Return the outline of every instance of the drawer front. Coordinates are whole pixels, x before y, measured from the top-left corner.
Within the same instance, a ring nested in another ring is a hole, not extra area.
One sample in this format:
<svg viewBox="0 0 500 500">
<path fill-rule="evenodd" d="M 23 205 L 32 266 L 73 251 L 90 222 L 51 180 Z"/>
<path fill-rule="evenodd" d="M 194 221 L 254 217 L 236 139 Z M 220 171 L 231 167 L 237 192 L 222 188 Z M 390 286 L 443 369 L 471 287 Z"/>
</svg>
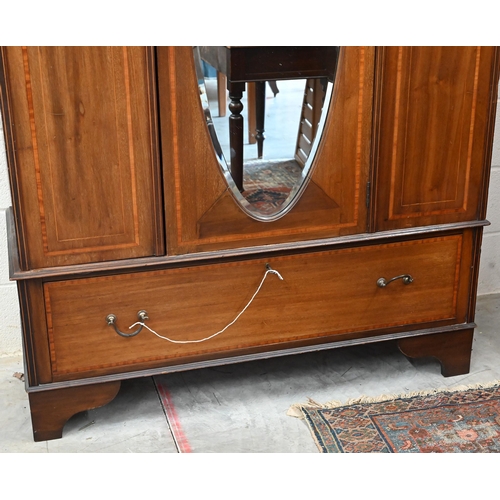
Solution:
<svg viewBox="0 0 500 500">
<path fill-rule="evenodd" d="M 468 289 L 470 252 L 463 252 L 468 235 L 457 234 L 441 237 L 255 260 L 45 283 L 44 287 L 53 377 L 57 380 L 74 378 L 76 374 L 99 375 L 137 369 L 238 354 L 247 349 L 259 350 L 274 349 L 284 342 L 318 342 L 318 338 L 354 332 L 379 330 L 435 322 L 464 322 Z M 193 341 L 207 338 L 230 324 L 250 300 L 263 278 L 267 262 L 283 276 L 283 282 L 275 274 L 268 274 L 260 291 L 248 308 L 232 326 L 209 340 L 189 343 L 172 343 L 156 336 L 145 328 L 136 336 L 129 338 L 120 337 L 106 321 L 107 314 L 115 314 L 117 327 L 125 333 L 131 332 L 128 327 L 137 321 L 137 311 L 146 310 L 150 318 L 145 323 L 160 335 L 179 341 Z M 409 274 L 414 279 L 410 284 L 400 277 L 381 288 L 377 283 L 381 277 L 388 281 L 394 277 Z"/>
</svg>

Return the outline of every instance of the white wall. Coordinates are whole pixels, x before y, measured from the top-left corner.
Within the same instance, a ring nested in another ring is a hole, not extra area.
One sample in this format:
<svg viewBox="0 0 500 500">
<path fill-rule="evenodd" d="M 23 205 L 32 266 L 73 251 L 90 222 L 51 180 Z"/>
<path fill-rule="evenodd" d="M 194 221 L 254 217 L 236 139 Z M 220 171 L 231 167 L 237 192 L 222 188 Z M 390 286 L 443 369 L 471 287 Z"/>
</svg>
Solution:
<svg viewBox="0 0 500 500">
<path fill-rule="evenodd" d="M 500 293 L 500 98 L 497 104 L 495 135 L 493 147 L 492 165 L 490 181 L 487 218 L 492 224 L 485 228 L 481 256 L 481 264 L 479 277 L 478 294 L 482 294 Z"/>
<path fill-rule="evenodd" d="M 1 315 L 0 338 L 0 356 L 15 354 L 21 352 L 21 332 L 17 292 L 15 283 L 9 282 L 8 267 L 6 225 L 6 209 L 11 205 L 5 148 L 2 125 L 0 120 L 0 278 L 0 307 Z M 482 295 L 496 293 L 500 293 L 500 101 L 497 116 L 489 195 L 487 218 L 492 224 L 485 229 L 483 242 L 479 280 L 478 294 Z"/>
<path fill-rule="evenodd" d="M 11 204 L 11 200 L 8 180 L 6 155 L 2 124 L 0 119 L 0 314 L 0 356 L 15 354 L 21 352 L 21 331 L 17 291 L 15 283 L 9 281 L 8 261 L 7 250 L 6 217 L 5 211 Z"/>
</svg>

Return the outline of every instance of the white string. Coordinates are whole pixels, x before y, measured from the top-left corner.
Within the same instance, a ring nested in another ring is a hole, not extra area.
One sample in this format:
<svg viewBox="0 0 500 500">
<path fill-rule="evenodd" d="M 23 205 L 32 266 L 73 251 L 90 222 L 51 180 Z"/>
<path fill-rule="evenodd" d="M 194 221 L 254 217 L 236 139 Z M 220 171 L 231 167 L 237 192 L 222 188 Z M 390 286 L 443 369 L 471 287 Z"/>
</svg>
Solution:
<svg viewBox="0 0 500 500">
<path fill-rule="evenodd" d="M 221 330 L 205 338 L 197 340 L 174 340 L 159 334 L 143 322 L 137 322 L 131 325 L 128 329 L 131 329 L 138 325 L 141 325 L 160 338 L 168 341 L 174 343 L 182 344 L 193 343 L 198 343 L 206 341 L 211 339 L 222 333 L 235 323 L 247 309 L 251 304 L 259 292 L 263 285 L 269 273 L 274 274 L 278 276 L 281 281 L 283 278 L 279 272 L 270 268 L 268 268 L 263 277 L 257 289 L 249 301 L 239 314 L 234 318 L 234 320 L 227 325 Z"/>
</svg>

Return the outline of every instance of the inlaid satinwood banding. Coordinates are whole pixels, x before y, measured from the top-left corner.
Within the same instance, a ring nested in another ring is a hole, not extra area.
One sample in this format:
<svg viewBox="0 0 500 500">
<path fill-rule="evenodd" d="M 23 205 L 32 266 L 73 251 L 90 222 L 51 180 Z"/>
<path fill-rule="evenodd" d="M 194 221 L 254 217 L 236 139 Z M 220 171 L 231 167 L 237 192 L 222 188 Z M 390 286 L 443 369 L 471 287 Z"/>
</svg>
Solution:
<svg viewBox="0 0 500 500">
<path fill-rule="evenodd" d="M 134 143 L 129 64 L 127 47 L 122 48 L 123 61 L 122 75 L 116 74 L 116 57 L 112 48 L 107 49 L 109 61 L 109 67 L 112 74 L 107 90 L 113 97 L 110 104 L 116 117 L 113 141 L 108 134 L 103 140 L 109 146 L 116 144 L 115 152 L 117 176 L 110 177 L 111 182 L 103 188 L 103 192 L 111 190 L 120 197 L 121 202 L 107 201 L 103 195 L 100 199 L 101 205 L 112 211 L 113 225 L 102 224 L 98 217 L 92 224 L 80 224 L 76 226 L 61 218 L 67 215 L 68 206 L 59 204 L 60 194 L 56 196 L 54 182 L 61 183 L 62 177 L 58 182 L 56 173 L 61 170 L 55 167 L 55 162 L 59 164 L 63 158 L 55 158 L 52 151 L 52 143 L 49 133 L 51 126 L 57 135 L 56 117 L 63 117 L 72 111 L 67 109 L 60 113 L 55 110 L 49 110 L 48 106 L 55 100 L 54 93 L 46 87 L 47 83 L 45 73 L 50 67 L 49 61 L 44 58 L 41 48 L 37 48 L 37 59 L 39 64 L 37 80 L 38 96 L 33 95 L 33 75 L 30 65 L 29 48 L 23 46 L 23 57 L 25 68 L 25 79 L 31 130 L 35 171 L 39 199 L 40 221 L 44 251 L 47 256 L 55 256 L 70 253 L 80 253 L 113 249 L 134 247 L 140 244 L 137 199 Z M 43 172 L 39 143 L 42 133 L 46 151 L 45 161 L 47 168 L 46 178 L 49 183 L 44 190 Z M 132 239 L 126 237 L 125 205 L 131 206 L 131 220 L 133 227 Z M 85 106 L 81 101 L 70 120 L 74 123 L 85 115 Z M 123 158 L 119 126 L 126 133 L 128 158 Z M 51 230 L 48 226 L 45 196 L 51 197 Z M 130 172 L 130 181 L 123 179 L 122 165 L 127 161 Z M 128 241 L 120 243 L 101 244 L 107 239 L 111 239 L 124 236 Z M 122 95 L 117 95 L 117 81 L 121 76 L 124 82 L 120 84 Z M 39 108 L 44 115 L 36 116 L 36 98 L 40 99 Z M 73 142 L 81 141 L 85 147 L 84 141 L 91 139 L 83 137 L 72 137 Z M 121 125 L 118 121 L 121 112 L 125 120 Z M 126 190 L 130 190 L 130 199 L 124 199 Z M 88 242 L 76 247 L 71 243 Z M 124 182 L 130 182 L 128 188 L 124 190 Z M 87 216 L 82 205 L 82 217 Z M 86 234 L 81 233 L 82 229 L 91 232 Z M 120 102 L 123 108 L 120 112 L 118 105 Z M 102 218 L 106 211 L 100 211 Z M 86 168 L 81 163 L 78 168 Z M 71 247 L 66 247 L 65 243 L 69 243 Z"/>
</svg>

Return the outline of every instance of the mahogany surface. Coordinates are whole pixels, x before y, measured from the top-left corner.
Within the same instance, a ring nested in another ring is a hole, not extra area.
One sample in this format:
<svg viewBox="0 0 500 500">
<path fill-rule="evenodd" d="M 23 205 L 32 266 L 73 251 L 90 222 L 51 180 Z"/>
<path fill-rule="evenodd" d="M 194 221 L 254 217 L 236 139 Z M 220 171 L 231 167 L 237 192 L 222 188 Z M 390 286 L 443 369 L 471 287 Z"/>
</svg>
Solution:
<svg viewBox="0 0 500 500">
<path fill-rule="evenodd" d="M 380 230 L 454 222 L 479 218 L 478 211 L 484 194 L 481 189 L 485 177 L 489 177 L 489 149 L 485 146 L 492 117 L 491 111 L 496 94 L 491 90 L 498 85 L 498 73 L 491 70 L 495 63 L 496 49 L 492 47 L 387 47 L 382 56 L 383 87 L 381 91 L 379 122 L 380 131 L 378 149 L 376 229 Z"/>
<path fill-rule="evenodd" d="M 289 256 L 150 272 L 46 283 L 44 287 L 52 374 L 55 380 L 64 380 L 78 375 L 113 373 L 121 369 L 129 369 L 138 363 L 154 366 L 163 361 L 181 362 L 185 358 L 212 356 L 228 357 L 238 350 L 290 343 L 334 335 L 373 330 L 383 331 L 404 325 L 465 323 L 469 283 L 463 271 L 470 268 L 470 255 L 466 255 L 470 239 L 456 234 L 437 238 Z M 159 334 L 178 341 L 203 339 L 219 331 L 234 319 L 253 295 L 266 270 L 266 263 L 282 274 L 283 282 L 270 273 L 258 295 L 236 324 L 219 336 L 201 343 L 177 344 L 158 338 L 145 329 L 133 338 L 122 338 L 103 321 L 108 314 L 115 314 L 120 331 L 131 332 L 128 327 L 137 321 L 137 311 L 146 310 L 150 319 L 145 322 Z M 376 286 L 379 278 L 389 279 L 404 273 L 411 274 L 415 281 L 407 286 L 400 279 L 383 288 Z M 81 333 L 77 334 L 71 325 L 80 325 Z"/>
<path fill-rule="evenodd" d="M 29 398 L 33 430 L 34 441 L 42 441 L 61 438 L 64 426 L 68 419 L 77 413 L 105 405 L 115 398 L 121 385 L 120 380 L 106 383 L 82 386 L 62 388 L 47 391 L 29 392 Z"/>
<path fill-rule="evenodd" d="M 73 414 L 110 402 L 123 379 L 370 342 L 397 340 L 402 353 L 410 357 L 432 356 L 440 360 L 445 377 L 469 371 L 482 233 L 484 227 L 499 72 L 499 53 L 496 47 L 342 47 L 334 90 L 322 138 L 302 194 L 284 217 L 267 223 L 250 217 L 227 182 L 212 145 L 200 101 L 192 47 L 6 47 L 1 49 L 0 88 L 13 207 L 7 212 L 10 274 L 18 282 L 27 383 L 35 440 L 60 438 L 65 421 Z M 105 320 L 113 312 L 122 331 L 137 320 L 138 310 L 148 310 L 148 326 L 169 338 L 196 340 L 218 331 L 232 321 L 252 296 L 268 264 L 283 274 L 284 282 L 270 274 L 253 303 L 230 329 L 204 343 L 172 344 L 144 330 L 133 338 L 121 338 Z M 278 79 L 265 64 L 251 81 Z M 378 278 L 398 278 L 384 287 L 377 286 Z M 414 280 L 405 284 L 402 277 L 410 274 Z"/>
<path fill-rule="evenodd" d="M 4 70 L 9 81 L 7 107 L 15 154 L 10 160 L 10 175 L 15 176 L 21 193 L 13 193 L 20 203 L 17 216 L 27 242 L 25 248 L 20 248 L 26 269 L 154 255 L 163 252 L 161 216 L 157 206 L 155 186 L 158 182 L 159 166 L 155 151 L 156 132 L 149 74 L 152 70 L 149 52 L 140 47 L 7 47 L 3 49 Z"/>
<path fill-rule="evenodd" d="M 213 250 L 248 247 L 265 244 L 297 242 L 343 235 L 364 233 L 367 228 L 367 187 L 369 178 L 372 126 L 372 114 L 375 47 L 346 47 L 340 58 L 336 82 L 336 90 L 308 185 L 295 206 L 285 217 L 264 224 L 247 216 L 237 204 L 219 165 L 213 149 L 199 102 L 192 50 L 188 47 L 159 47 L 157 51 L 158 61 L 158 85 L 162 149 L 169 152 L 169 161 L 164 164 L 165 213 L 167 220 L 167 254 L 174 255 Z M 186 169 L 182 165 L 203 165 L 204 169 L 198 168 Z"/>
<path fill-rule="evenodd" d="M 469 373 L 474 329 L 467 329 L 459 332 L 448 332 L 422 336 L 418 336 L 401 339 L 398 342 L 398 346 L 402 353 L 409 357 L 416 358 L 432 357 L 437 359 L 441 364 L 441 374 L 446 377 L 461 375 Z"/>
</svg>

